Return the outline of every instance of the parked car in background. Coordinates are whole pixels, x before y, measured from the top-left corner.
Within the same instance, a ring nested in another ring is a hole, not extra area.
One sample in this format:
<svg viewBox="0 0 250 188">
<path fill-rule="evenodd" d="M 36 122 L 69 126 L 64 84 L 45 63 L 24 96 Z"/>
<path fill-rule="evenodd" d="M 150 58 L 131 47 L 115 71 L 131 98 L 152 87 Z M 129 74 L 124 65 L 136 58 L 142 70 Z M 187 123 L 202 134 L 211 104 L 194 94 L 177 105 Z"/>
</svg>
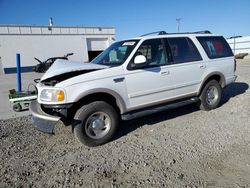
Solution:
<svg viewBox="0 0 250 188">
<path fill-rule="evenodd" d="M 34 67 L 34 71 L 40 73 L 45 73 L 50 67 L 57 59 L 61 59 L 68 60 L 68 56 L 74 55 L 72 54 L 74 53 L 69 53 L 61 57 L 52 57 L 42 62 L 42 61 L 35 57 L 33 58 L 39 63 Z"/>
</svg>

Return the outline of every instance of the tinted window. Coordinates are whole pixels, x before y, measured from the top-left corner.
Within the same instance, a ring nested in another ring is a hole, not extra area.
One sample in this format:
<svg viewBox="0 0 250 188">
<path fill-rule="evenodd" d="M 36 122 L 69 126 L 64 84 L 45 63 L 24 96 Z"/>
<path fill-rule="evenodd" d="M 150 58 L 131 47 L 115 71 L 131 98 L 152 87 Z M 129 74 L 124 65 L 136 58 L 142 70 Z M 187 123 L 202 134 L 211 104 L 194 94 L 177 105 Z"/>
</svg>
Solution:
<svg viewBox="0 0 250 188">
<path fill-rule="evenodd" d="M 183 38 L 180 37 L 176 38 L 168 38 L 169 45 L 172 53 L 173 61 L 175 63 L 180 63 L 196 61 L 202 60 L 201 56 L 192 41 L 188 38 L 182 37 Z"/>
<path fill-rule="evenodd" d="M 203 47 L 206 52 L 206 53 L 210 59 L 226 57 L 233 56 L 232 50 L 231 49 L 226 41 L 223 37 L 197 37 L 197 38 Z"/>
<path fill-rule="evenodd" d="M 166 65 L 168 63 L 168 59 L 167 59 L 162 41 L 162 39 L 151 39 L 143 42 L 140 46 L 132 59 L 132 61 L 129 66 L 128 68 L 130 69 L 139 68 L 145 68 L 149 67 Z M 136 65 L 134 64 L 134 60 L 137 55 L 144 55 L 146 58 L 146 63 L 141 65 Z"/>
</svg>

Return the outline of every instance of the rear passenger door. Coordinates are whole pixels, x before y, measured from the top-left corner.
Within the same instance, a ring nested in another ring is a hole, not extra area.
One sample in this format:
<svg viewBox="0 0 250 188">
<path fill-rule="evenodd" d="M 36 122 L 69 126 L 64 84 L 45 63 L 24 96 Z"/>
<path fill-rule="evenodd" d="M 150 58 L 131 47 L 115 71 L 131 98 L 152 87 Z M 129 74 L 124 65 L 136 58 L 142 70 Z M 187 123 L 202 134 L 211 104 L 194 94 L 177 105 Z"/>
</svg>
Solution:
<svg viewBox="0 0 250 188">
<path fill-rule="evenodd" d="M 172 55 L 172 63 L 170 68 L 174 86 L 175 84 L 174 94 L 177 98 L 180 97 L 188 97 L 192 95 L 195 95 L 198 89 L 198 87 L 202 80 L 202 75 L 204 74 L 206 67 L 199 52 L 191 39 L 187 37 L 177 37 L 173 38 L 166 38 L 165 41 L 167 46 L 167 43 L 170 47 Z"/>
</svg>

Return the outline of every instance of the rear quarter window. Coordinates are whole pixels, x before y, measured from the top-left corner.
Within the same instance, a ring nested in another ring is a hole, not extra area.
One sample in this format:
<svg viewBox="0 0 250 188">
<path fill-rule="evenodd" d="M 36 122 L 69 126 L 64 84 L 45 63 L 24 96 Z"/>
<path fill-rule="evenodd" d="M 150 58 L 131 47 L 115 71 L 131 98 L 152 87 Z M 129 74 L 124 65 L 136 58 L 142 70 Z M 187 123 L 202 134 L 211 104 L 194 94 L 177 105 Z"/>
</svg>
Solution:
<svg viewBox="0 0 250 188">
<path fill-rule="evenodd" d="M 207 55 L 210 59 L 221 58 L 225 57 L 229 57 L 233 56 L 233 55 L 232 51 L 230 47 L 226 41 L 223 37 L 197 37 L 198 40 L 204 49 Z"/>
</svg>

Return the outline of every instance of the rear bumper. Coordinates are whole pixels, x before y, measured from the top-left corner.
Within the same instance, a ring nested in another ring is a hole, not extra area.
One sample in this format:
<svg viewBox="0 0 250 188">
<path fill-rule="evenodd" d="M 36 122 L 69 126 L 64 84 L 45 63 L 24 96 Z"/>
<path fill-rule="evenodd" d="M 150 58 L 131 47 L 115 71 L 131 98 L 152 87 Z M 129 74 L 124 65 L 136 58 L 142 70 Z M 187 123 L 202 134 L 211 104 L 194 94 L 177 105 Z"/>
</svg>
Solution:
<svg viewBox="0 0 250 188">
<path fill-rule="evenodd" d="M 55 126 L 57 122 L 61 119 L 61 117 L 53 116 L 48 114 L 43 111 L 40 104 L 35 100 L 30 103 L 29 108 L 32 115 L 32 123 L 34 127 L 40 131 L 47 133 L 53 134 Z"/>
<path fill-rule="evenodd" d="M 234 75 L 233 80 L 233 82 L 235 82 L 237 78 L 237 75 Z"/>
<path fill-rule="evenodd" d="M 226 79 L 226 84 L 224 85 L 229 85 L 231 83 L 235 82 L 237 78 L 237 76 L 235 75 L 232 77 L 230 77 Z"/>
</svg>

